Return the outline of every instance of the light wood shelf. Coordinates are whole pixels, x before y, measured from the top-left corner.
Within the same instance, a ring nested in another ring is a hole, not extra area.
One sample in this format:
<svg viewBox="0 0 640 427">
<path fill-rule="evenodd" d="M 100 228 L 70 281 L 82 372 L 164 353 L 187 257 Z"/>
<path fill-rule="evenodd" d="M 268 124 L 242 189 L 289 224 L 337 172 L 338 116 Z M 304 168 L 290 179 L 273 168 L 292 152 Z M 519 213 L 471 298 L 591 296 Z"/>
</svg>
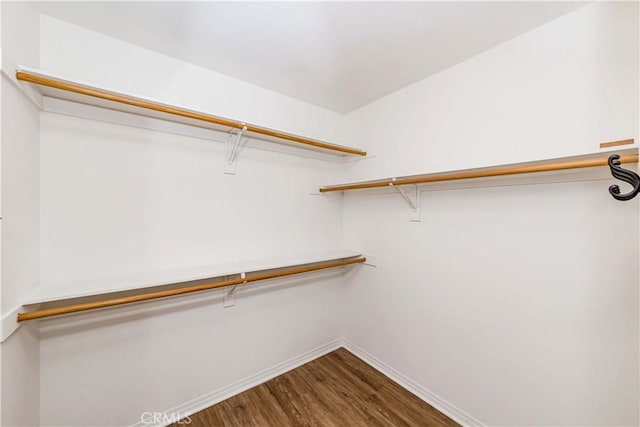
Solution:
<svg viewBox="0 0 640 427">
<path fill-rule="evenodd" d="M 531 162 L 508 164 L 481 168 L 467 169 L 380 179 L 376 180 L 353 182 L 321 187 L 319 191 L 324 193 L 399 186 L 425 184 L 440 182 L 464 180 L 527 174 L 546 173 L 607 166 L 608 157 L 614 152 L 597 153 Z M 632 148 L 614 151 L 621 154 L 620 163 L 638 163 L 638 148 Z"/>
<path fill-rule="evenodd" d="M 635 143 L 634 139 L 627 139 L 623 140 L 609 141 L 600 143 L 600 148 L 606 148 L 619 146 L 626 145 L 631 145 Z"/>
<path fill-rule="evenodd" d="M 65 79 L 36 70 L 20 67 L 16 72 L 16 79 L 31 85 L 44 96 L 76 102 L 165 120 L 224 132 L 228 132 L 235 129 L 240 130 L 244 128 L 243 135 L 252 138 L 267 141 L 286 144 L 346 156 L 366 156 L 366 152 L 360 149 L 334 144 L 232 119 L 225 118 L 209 114 L 159 102 L 154 100 L 135 96 Z"/>
</svg>

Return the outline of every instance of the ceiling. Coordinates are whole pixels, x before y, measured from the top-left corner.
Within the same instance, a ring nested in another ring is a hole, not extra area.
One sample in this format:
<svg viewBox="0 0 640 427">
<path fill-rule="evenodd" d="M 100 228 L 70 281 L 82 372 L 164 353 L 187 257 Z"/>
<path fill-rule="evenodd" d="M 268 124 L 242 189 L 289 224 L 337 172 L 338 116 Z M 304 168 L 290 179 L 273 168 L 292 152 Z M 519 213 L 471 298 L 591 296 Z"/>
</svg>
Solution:
<svg viewBox="0 0 640 427">
<path fill-rule="evenodd" d="M 577 8 L 585 3 L 560 1 L 552 2 L 253 2 L 81 2 L 35 2 L 40 12 L 114 37 L 340 113 L 347 113 L 410 84 L 451 66 Z"/>
</svg>

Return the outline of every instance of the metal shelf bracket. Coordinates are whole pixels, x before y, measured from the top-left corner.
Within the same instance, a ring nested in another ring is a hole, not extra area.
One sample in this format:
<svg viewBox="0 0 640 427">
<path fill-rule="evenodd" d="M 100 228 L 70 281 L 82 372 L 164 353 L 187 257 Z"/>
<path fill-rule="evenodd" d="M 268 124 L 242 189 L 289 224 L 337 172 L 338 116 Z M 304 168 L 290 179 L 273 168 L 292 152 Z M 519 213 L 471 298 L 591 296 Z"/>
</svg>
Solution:
<svg viewBox="0 0 640 427">
<path fill-rule="evenodd" d="M 238 286 L 243 285 L 247 283 L 247 281 L 243 281 L 242 283 L 237 285 L 233 285 L 231 288 L 223 298 L 223 307 L 226 308 L 230 307 L 235 306 L 235 293 Z M 247 273 L 243 272 L 239 274 L 241 279 L 246 279 L 246 274 Z"/>
<path fill-rule="evenodd" d="M 413 189 L 409 192 L 406 192 L 402 187 L 398 186 L 394 186 L 395 177 L 393 177 L 392 182 L 388 185 L 396 189 L 408 205 L 411 211 L 410 222 L 420 222 L 420 193 L 417 185 L 413 185 Z"/>
<path fill-rule="evenodd" d="M 243 134 L 247 129 L 246 123 L 242 123 L 243 126 L 242 129 L 236 130 L 232 130 L 228 132 L 228 137 L 226 145 L 227 149 L 227 156 L 224 173 L 234 175 L 236 174 L 236 159 L 238 151 Z"/>
</svg>

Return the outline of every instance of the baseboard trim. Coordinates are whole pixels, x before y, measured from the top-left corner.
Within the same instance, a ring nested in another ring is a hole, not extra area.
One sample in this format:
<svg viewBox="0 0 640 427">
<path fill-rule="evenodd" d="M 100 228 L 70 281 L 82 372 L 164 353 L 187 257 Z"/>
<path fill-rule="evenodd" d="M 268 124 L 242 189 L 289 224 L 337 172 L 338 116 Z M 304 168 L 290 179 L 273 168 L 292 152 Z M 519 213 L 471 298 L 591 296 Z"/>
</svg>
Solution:
<svg viewBox="0 0 640 427">
<path fill-rule="evenodd" d="M 486 425 L 446 400 L 417 383 L 360 347 L 347 340 L 342 340 L 342 346 L 350 352 L 368 364 L 372 367 L 385 375 L 413 394 L 450 418 L 463 426 L 485 427 Z"/>
<path fill-rule="evenodd" d="M 205 394 L 192 400 L 176 406 L 163 412 L 169 419 L 174 414 L 179 414 L 185 416 L 196 413 L 224 400 L 236 395 L 309 362 L 335 350 L 343 346 L 342 340 L 334 340 L 283 362 L 277 364 L 273 366 L 229 385 Z M 153 423 L 145 422 L 141 420 L 130 426 L 132 427 L 165 427 L 178 420 L 172 419 L 165 423 Z"/>
<path fill-rule="evenodd" d="M 229 385 L 205 394 L 192 400 L 176 406 L 163 412 L 170 420 L 165 423 L 151 423 L 140 420 L 129 427 L 165 427 L 178 420 L 170 417 L 177 415 L 185 416 L 196 413 L 209 407 L 307 363 L 341 347 L 346 349 L 378 371 L 382 373 L 398 384 L 453 420 L 464 426 L 486 427 L 486 425 L 446 400 L 417 383 L 360 347 L 347 340 L 338 339 L 325 344 L 238 381 Z"/>
</svg>

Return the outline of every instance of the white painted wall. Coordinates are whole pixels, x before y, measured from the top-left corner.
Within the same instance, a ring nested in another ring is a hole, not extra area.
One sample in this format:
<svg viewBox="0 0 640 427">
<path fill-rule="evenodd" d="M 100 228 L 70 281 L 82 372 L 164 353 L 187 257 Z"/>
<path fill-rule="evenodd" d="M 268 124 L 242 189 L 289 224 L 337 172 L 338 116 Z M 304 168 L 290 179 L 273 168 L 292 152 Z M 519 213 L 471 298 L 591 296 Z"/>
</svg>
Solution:
<svg viewBox="0 0 640 427">
<path fill-rule="evenodd" d="M 58 284 L 152 271 L 340 248 L 342 240 L 341 199 L 308 195 L 310 189 L 334 176 L 342 166 L 338 162 L 254 149 L 240 151 L 237 176 L 223 175 L 224 144 L 203 139 L 44 112 L 41 117 L 41 242 L 42 282 Z M 45 425 L 127 425 L 139 421 L 142 412 L 164 411 L 217 390 L 339 338 L 341 319 L 335 312 L 345 280 L 339 272 L 329 272 L 238 290 L 236 307 L 222 309 L 221 291 L 43 322 L 40 330 L 41 422 Z M 332 141 L 340 141 L 343 123 L 342 116 L 44 16 L 41 22 L 41 67 L 45 70 L 217 114 Z"/>
<path fill-rule="evenodd" d="M 345 338 L 469 415 L 489 425 L 638 425 L 638 201 L 619 203 L 609 196 L 607 180 L 429 192 L 422 193 L 422 223 L 409 223 L 407 206 L 398 194 L 347 193 L 344 197 L 344 245 L 379 256 L 379 266 L 376 270 L 360 269 L 347 285 Z M 363 179 L 532 160 L 597 151 L 599 142 L 638 137 L 638 3 L 596 3 L 585 7 L 348 115 L 349 139 L 361 138 L 378 157 L 353 166 L 344 179 Z"/>
<path fill-rule="evenodd" d="M 361 179 L 474 167 L 574 155 L 597 151 L 600 142 L 637 137 L 638 105 L 637 17 L 634 3 L 614 4 L 584 7 L 462 63 L 379 100 L 347 116 L 351 129 L 348 139 L 366 142 L 366 148 L 378 157 L 355 165 L 348 178 Z"/>
<path fill-rule="evenodd" d="M 348 340 L 476 418 L 489 424 L 634 425 L 638 423 L 638 202 L 617 203 L 606 193 L 607 182 L 595 181 L 424 193 L 422 223 L 408 223 L 406 207 L 399 196 L 350 193 L 343 198 L 307 196 L 308 189 L 320 183 L 478 166 L 596 151 L 598 142 L 638 136 L 638 5 L 632 4 L 593 4 L 344 117 L 47 17 L 40 19 L 41 67 L 47 71 L 205 111 L 332 141 L 362 146 L 380 155 L 348 169 L 334 162 L 252 149 L 242 150 L 237 176 L 222 175 L 223 145 L 201 139 L 42 112 L 39 123 L 13 123 L 40 131 L 40 182 L 41 278 L 44 283 L 75 282 L 162 268 L 181 267 L 344 246 L 379 255 L 379 268 L 353 270 L 348 277 L 329 272 L 240 291 L 235 308 L 221 308 L 222 291 L 42 322 L 39 358 L 26 358 L 22 367 L 40 366 L 4 374 L 20 355 L 37 355 L 36 340 L 25 327 L 2 350 L 2 417 L 36 425 L 37 410 L 24 418 L 37 399 L 15 409 L 5 397 L 5 382 L 27 377 L 32 396 L 40 383 L 40 420 L 43 425 L 125 425 L 137 422 L 142 411 L 163 411 L 212 392 L 345 335 Z M 3 115 L 3 180 L 5 176 L 5 121 Z"/>
<path fill-rule="evenodd" d="M 48 72 L 61 74 L 70 78 L 128 93 L 156 99 L 200 111 L 210 112 L 217 115 L 337 143 L 343 139 L 343 116 L 328 110 L 311 105 L 260 87 L 148 50 L 72 25 L 48 16 L 41 15 L 41 67 Z"/>
<path fill-rule="evenodd" d="M 39 274 L 39 111 L 6 76 L 2 75 L 0 83 L 1 101 L 0 111 L 1 143 L 0 148 L 1 166 L 1 259 L 0 312 L 3 318 L 9 315 L 19 304 L 22 297 L 38 284 Z M 37 330 L 27 327 L 21 329 L 0 345 L 2 355 L 0 369 L 0 426 L 31 426 L 39 424 L 39 347 Z M 31 66 L 38 66 L 38 15 L 29 3 L 3 2 L 0 6 L 2 22 L 2 64 L 7 67 L 15 60 Z"/>
</svg>

